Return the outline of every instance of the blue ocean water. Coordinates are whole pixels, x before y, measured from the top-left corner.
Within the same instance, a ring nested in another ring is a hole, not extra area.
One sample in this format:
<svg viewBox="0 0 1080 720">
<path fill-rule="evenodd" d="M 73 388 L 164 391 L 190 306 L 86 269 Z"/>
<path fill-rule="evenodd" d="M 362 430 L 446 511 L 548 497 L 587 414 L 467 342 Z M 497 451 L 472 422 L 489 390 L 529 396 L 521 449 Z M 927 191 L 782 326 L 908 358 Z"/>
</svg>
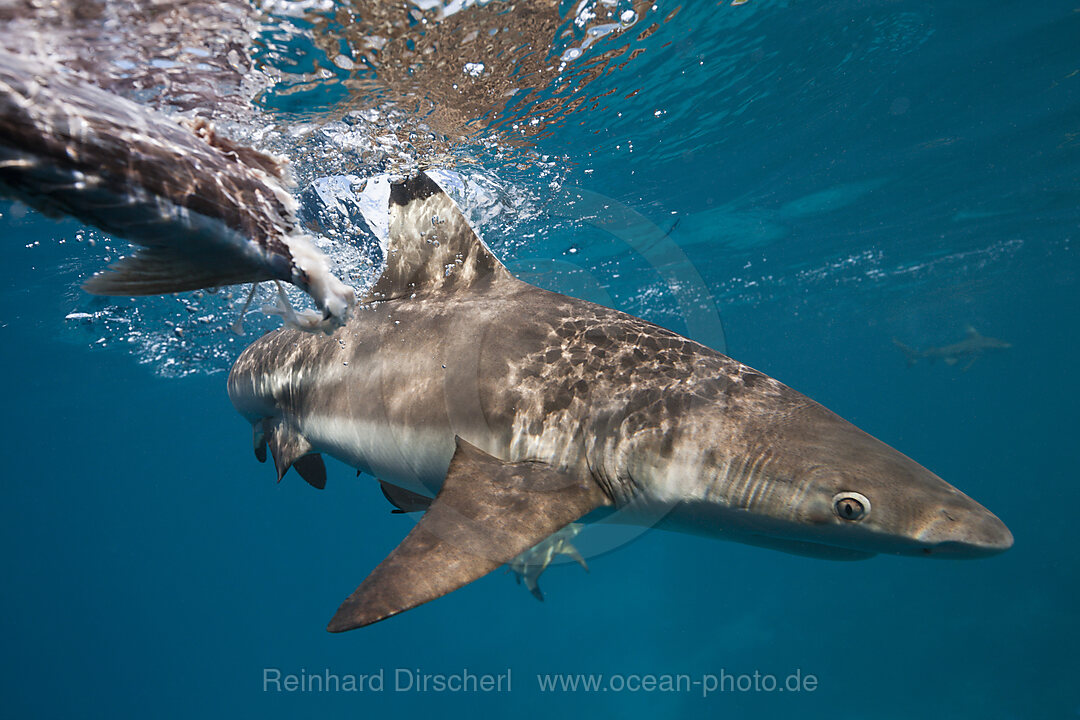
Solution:
<svg viewBox="0 0 1080 720">
<path fill-rule="evenodd" d="M 697 537 L 652 531 L 589 559 L 590 573 L 568 563 L 545 573 L 541 604 L 501 571 L 402 616 L 341 636 L 322 630 L 339 603 L 409 530 L 412 519 L 392 515 L 375 482 L 331 461 L 328 488 L 318 493 L 291 474 L 280 484 L 251 456 L 249 427 L 228 402 L 223 370 L 247 340 L 219 332 L 155 355 L 145 336 L 116 329 L 136 316 L 86 328 L 72 312 L 107 306 L 79 295 L 78 280 L 104 259 L 78 226 L 3 203 L 1 347 L 6 378 L 7 479 L 3 496 L 0 688 L 9 717 L 219 716 L 312 717 L 618 714 L 623 717 L 1065 718 L 1080 715 L 1078 528 L 1068 508 L 1080 504 L 1075 458 L 1077 378 L 1080 187 L 1080 17 L 1071 3 L 832 2 L 824 6 L 752 0 L 737 6 L 696 3 L 637 8 L 638 23 L 621 36 L 596 40 L 585 63 L 623 41 L 645 51 L 580 86 L 591 101 L 560 117 L 509 160 L 463 143 L 458 162 L 521 194 L 521 218 L 508 208 L 479 228 L 511 267 L 538 284 L 603 301 L 707 341 L 814 398 L 928 467 L 996 512 L 1011 527 L 1017 545 L 1000 556 L 970 562 L 882 557 L 856 563 L 831 563 Z M 908 368 L 893 339 L 921 348 L 957 342 L 969 326 L 1013 344 L 970 365 L 920 362 Z M 271 671 L 299 675 L 384 675 L 384 687 L 357 692 L 279 691 L 265 680 Z M 396 679 L 458 673 L 511 675 L 509 692 L 396 691 Z M 262 98 L 268 112 L 331 113 L 349 90 L 328 79 L 297 93 Z M 814 676 L 799 692 L 703 688 L 703 677 Z M 603 674 L 608 691 L 542 691 L 538 674 Z M 699 684 L 680 691 L 629 690 L 626 679 L 680 674 Z M 571 88 L 543 90 L 512 119 L 524 123 L 549 99 L 573 98 Z M 169 372 L 169 358 L 198 372 Z M 149 313 L 156 300 L 126 304 Z"/>
</svg>

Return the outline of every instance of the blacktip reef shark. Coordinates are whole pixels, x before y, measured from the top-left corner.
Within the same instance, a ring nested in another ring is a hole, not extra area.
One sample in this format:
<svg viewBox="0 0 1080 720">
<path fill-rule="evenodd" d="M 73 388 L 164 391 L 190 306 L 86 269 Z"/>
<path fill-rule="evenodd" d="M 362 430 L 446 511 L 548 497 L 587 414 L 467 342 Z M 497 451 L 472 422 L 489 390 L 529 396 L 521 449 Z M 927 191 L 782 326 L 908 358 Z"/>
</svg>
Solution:
<svg viewBox="0 0 1080 720">
<path fill-rule="evenodd" d="M 424 173 L 390 186 L 390 235 L 384 271 L 344 326 L 329 337 L 282 328 L 257 340 L 242 353 L 231 370 L 227 389 L 236 408 L 253 425 L 256 456 L 264 460 L 268 445 L 280 478 L 291 466 L 317 488 L 326 482 L 323 452 L 380 479 L 389 498 L 404 490 L 407 506 L 431 497 L 429 508 L 409 534 L 342 604 L 327 628 L 335 633 L 365 626 L 442 596 L 505 564 L 525 571 L 530 549 L 581 517 L 617 513 L 620 520 L 697 533 L 817 557 L 854 560 L 881 553 L 950 557 L 986 556 L 1011 547 L 1012 534 L 996 516 L 925 468 L 803 395 L 735 360 L 634 316 L 528 285 L 512 276 L 472 230 L 450 198 Z"/>
<path fill-rule="evenodd" d="M 915 350 L 893 337 L 893 342 L 904 354 L 909 367 L 913 365 L 920 359 L 927 359 L 932 361 L 939 358 L 949 365 L 956 365 L 962 360 L 968 360 L 962 369 L 965 373 L 974 363 L 988 351 L 1012 348 L 1012 344 L 1006 341 L 981 335 L 975 328 L 969 325 L 966 329 L 966 335 L 964 339 L 956 343 L 939 347 L 931 347 L 921 350 Z"/>
<path fill-rule="evenodd" d="M 326 258 L 296 222 L 296 202 L 287 190 L 287 170 L 284 160 L 233 142 L 219 135 L 207 121 L 199 119 L 182 124 L 161 113 L 94 86 L 71 73 L 43 62 L 31 63 L 0 49 L 0 195 L 18 199 L 50 216 L 68 215 L 143 247 L 87 280 L 83 286 L 90 293 L 118 296 L 152 295 L 275 279 L 293 283 L 308 293 L 323 313 L 295 313 L 281 294 L 279 311 L 291 324 L 309 328 L 332 328 L 342 323 L 354 298 L 354 291 L 331 273 Z"/>
</svg>

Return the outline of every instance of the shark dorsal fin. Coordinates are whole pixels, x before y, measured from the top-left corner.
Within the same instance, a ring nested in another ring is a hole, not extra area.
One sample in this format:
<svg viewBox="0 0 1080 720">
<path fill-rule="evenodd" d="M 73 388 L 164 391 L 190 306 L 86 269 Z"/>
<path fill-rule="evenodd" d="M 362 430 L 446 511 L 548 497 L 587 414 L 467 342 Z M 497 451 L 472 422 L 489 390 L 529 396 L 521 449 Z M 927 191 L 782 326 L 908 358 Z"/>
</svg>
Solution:
<svg viewBox="0 0 1080 720">
<path fill-rule="evenodd" d="M 390 217 L 388 242 L 384 269 L 369 294 L 368 301 L 388 300 L 438 292 L 455 292 L 464 291 L 479 285 L 512 278 L 508 271 L 470 227 L 466 219 L 450 197 L 427 175 L 421 172 L 401 183 L 391 185 L 389 208 Z"/>
</svg>

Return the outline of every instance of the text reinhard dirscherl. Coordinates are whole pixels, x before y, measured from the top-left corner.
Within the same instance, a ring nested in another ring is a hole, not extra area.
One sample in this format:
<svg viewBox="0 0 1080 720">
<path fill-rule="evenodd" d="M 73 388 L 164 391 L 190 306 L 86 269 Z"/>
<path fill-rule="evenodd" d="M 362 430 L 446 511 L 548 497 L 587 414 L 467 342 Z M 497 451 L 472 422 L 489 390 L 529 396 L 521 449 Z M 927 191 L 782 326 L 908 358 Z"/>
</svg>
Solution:
<svg viewBox="0 0 1080 720">
<path fill-rule="evenodd" d="M 418 669 L 397 668 L 390 672 L 383 668 L 369 674 L 335 673 L 328 668 L 320 672 L 310 672 L 302 668 L 298 671 L 287 673 L 278 668 L 263 668 L 262 688 L 264 692 L 306 693 L 363 692 L 380 693 L 388 690 L 394 692 L 431 692 L 470 693 L 511 692 L 511 668 L 502 673 L 475 673 L 467 669 L 451 673 L 425 673 Z"/>
<path fill-rule="evenodd" d="M 378 669 L 368 674 L 336 673 L 327 668 L 320 671 L 300 670 L 288 672 L 268 666 L 262 672 L 262 691 L 277 693 L 380 693 L 384 692 L 417 693 L 512 693 L 512 672 L 510 668 L 498 673 L 477 673 L 467 669 L 448 673 L 428 673 L 412 668 Z M 718 693 L 811 693 L 818 689 L 818 677 L 798 669 L 786 676 L 756 671 L 752 673 L 734 674 L 722 669 L 717 673 L 706 673 L 698 675 L 661 673 L 571 674 L 536 674 L 537 690 L 542 693 L 653 692 L 700 693 L 702 698 Z"/>
</svg>

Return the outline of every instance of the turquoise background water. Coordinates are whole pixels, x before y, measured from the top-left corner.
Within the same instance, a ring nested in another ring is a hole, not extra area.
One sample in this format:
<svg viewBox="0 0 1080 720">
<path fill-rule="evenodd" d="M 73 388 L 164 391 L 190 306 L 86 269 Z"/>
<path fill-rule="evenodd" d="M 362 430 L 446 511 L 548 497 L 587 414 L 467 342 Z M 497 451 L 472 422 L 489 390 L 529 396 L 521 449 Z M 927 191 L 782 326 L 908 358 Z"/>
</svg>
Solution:
<svg viewBox="0 0 1080 720">
<path fill-rule="evenodd" d="M 265 717 L 476 716 L 544 717 L 616 712 L 623 717 L 1065 718 L 1080 715 L 1077 526 L 1077 286 L 1080 197 L 1080 13 L 1067 2 L 783 4 L 753 1 L 739 9 L 690 4 L 645 42 L 648 50 L 619 76 L 597 79 L 641 92 L 577 115 L 537 145 L 537 152 L 565 158 L 566 187 L 581 187 L 645 217 L 683 249 L 718 309 L 728 353 L 804 392 L 922 463 L 996 512 L 1012 528 L 1017 545 L 1000 557 L 968 562 L 882 557 L 859 563 L 832 563 L 655 530 L 590 561 L 590 574 L 566 564 L 543 576 L 546 602 L 538 603 L 501 571 L 397 618 L 342 636 L 322 631 L 339 602 L 404 537 L 412 521 L 391 514 L 375 483 L 332 461 L 328 488 L 320 494 L 292 475 L 279 485 L 251 456 L 249 428 L 227 401 L 222 373 L 165 378 L 135 361 L 122 342 L 98 349 L 64 319 L 72 304 L 77 227 L 1 205 L 2 265 L 5 484 L 0 525 L 0 691 L 8 717 L 249 715 Z M 487 238 L 515 268 L 541 267 L 532 279 L 556 289 L 597 293 L 616 306 L 693 334 L 670 287 L 635 244 L 553 206 L 517 229 L 523 239 Z M 798 671 L 818 678 L 814 692 L 541 693 L 537 673 L 788 674 Z M 908 368 L 891 339 L 922 347 L 958 341 L 969 324 L 1014 346 L 962 367 L 920 363 Z M 264 667 L 289 673 L 386 674 L 383 693 L 264 693 Z M 511 693 L 393 692 L 396 668 L 432 673 L 512 673 Z M 523 184 L 529 173 L 492 166 Z"/>
</svg>

